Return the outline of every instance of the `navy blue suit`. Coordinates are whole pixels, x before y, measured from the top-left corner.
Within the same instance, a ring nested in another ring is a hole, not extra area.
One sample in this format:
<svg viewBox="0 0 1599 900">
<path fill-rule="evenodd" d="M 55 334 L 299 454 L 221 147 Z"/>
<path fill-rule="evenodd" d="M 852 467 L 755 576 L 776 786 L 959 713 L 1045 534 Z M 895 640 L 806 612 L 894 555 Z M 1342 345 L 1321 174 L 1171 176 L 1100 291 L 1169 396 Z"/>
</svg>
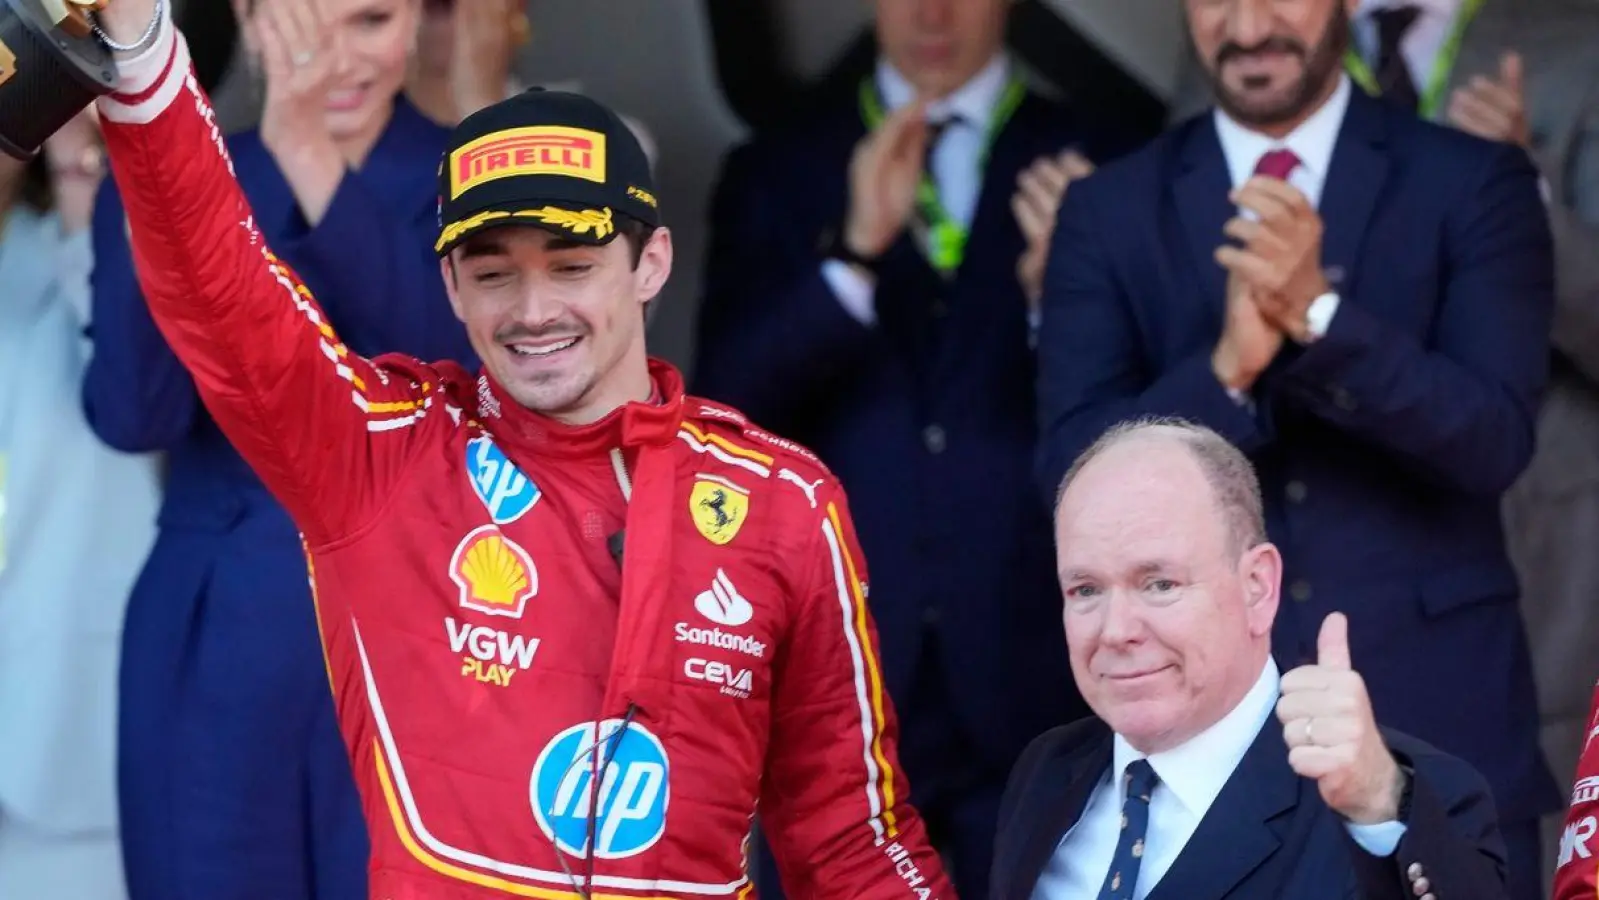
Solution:
<svg viewBox="0 0 1599 900">
<path fill-rule="evenodd" d="M 1415 888 L 1410 867 L 1427 879 L 1429 895 L 1452 900 L 1501 900 L 1507 896 L 1505 852 L 1492 799 L 1481 776 L 1466 764 L 1402 733 L 1383 731 L 1394 758 L 1415 772 L 1405 834 L 1391 857 L 1373 857 L 1352 840 L 1341 818 L 1325 804 L 1314 781 L 1299 777 L 1290 766 L 1281 730 L 1272 718 L 1262 729 L 1172 865 L 1150 893 L 1147 900 L 1346 900 L 1410 900 L 1424 892 Z M 1060 843 L 1081 816 L 1094 789 L 1112 765 L 1112 734 L 1102 721 L 1090 717 L 1041 735 L 1021 757 L 1005 794 L 997 839 L 990 900 L 1030 900 L 1039 877 Z"/>
<path fill-rule="evenodd" d="M 88 420 L 101 439 L 122 451 L 167 451 L 168 477 L 157 542 L 134 589 L 127 612 L 121 669 L 119 780 L 124 853 L 132 900 L 364 898 L 368 840 L 346 752 L 339 736 L 297 529 L 205 412 L 190 376 L 156 329 L 136 282 L 119 196 L 107 179 L 94 218 L 93 355 L 83 390 Z M 305 278 L 347 345 L 360 354 L 395 351 L 474 364 L 462 329 L 451 313 L 432 246 L 436 231 L 436 173 L 448 132 L 399 99 L 391 122 L 359 172 L 346 174 L 320 224 L 309 228 L 277 166 L 254 131 L 228 140 L 235 170 L 270 247 Z"/>
<path fill-rule="evenodd" d="M 991 151 L 963 264 L 949 283 L 936 274 L 907 233 L 887 252 L 875 292 L 877 323 L 869 328 L 846 312 L 821 274 L 825 234 L 841 225 L 847 208 L 847 161 L 866 129 L 854 105 L 840 106 L 756 139 L 729 155 L 716 196 L 695 374 L 695 392 L 735 405 L 765 427 L 811 446 L 846 486 L 871 575 L 870 603 L 880 634 L 884 676 L 902 728 L 901 755 L 916 803 L 940 847 L 952 857 L 952 873 L 963 894 L 985 881 L 999 794 L 1010 766 L 1032 735 L 1082 713 L 1061 645 L 1060 605 L 1047 509 L 1031 488 L 1036 439 L 1033 386 L 1036 377 L 1023 295 L 1014 270 L 1025 244 L 1009 208 L 1018 173 L 1040 155 L 1057 153 L 1080 137 L 1066 111 L 1029 95 L 1000 132 Z"/>
<path fill-rule="evenodd" d="M 1546 378 L 1553 275 L 1550 236 L 1534 170 L 1523 151 L 1427 123 L 1355 91 L 1336 144 L 1319 209 L 1325 224 L 1322 263 L 1342 300 L 1326 335 L 1306 348 L 1289 341 L 1251 391 L 1254 406 L 1234 402 L 1211 372 L 1209 358 L 1223 325 L 1225 272 L 1212 260 L 1232 208 L 1228 171 L 1210 113 L 1186 122 L 1143 149 L 1073 186 L 1063 204 L 1048 267 L 1040 343 L 1041 479 L 1051 496 L 1072 459 L 1113 422 L 1138 415 L 1180 415 L 1214 428 L 1249 454 L 1261 476 L 1269 536 L 1284 549 L 1288 590 L 1272 636 L 1280 664 L 1289 669 L 1312 656 L 1320 622 L 1333 609 L 1348 612 L 1353 657 L 1370 685 L 1379 719 L 1461 757 L 1485 775 L 1494 790 L 1511 850 L 1513 883 L 1541 872 L 1533 820 L 1562 802 L 1538 747 L 1536 699 L 1517 590 L 1500 526 L 1499 497 L 1527 464 L 1533 447 L 1535 415 Z"/>
</svg>

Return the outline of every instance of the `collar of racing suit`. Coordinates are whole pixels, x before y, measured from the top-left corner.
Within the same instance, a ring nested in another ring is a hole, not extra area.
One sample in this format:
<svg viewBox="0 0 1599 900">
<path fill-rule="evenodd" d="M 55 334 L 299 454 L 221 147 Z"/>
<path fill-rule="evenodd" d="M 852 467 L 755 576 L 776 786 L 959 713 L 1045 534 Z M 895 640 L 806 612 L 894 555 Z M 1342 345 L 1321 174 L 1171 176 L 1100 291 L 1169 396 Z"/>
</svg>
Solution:
<svg viewBox="0 0 1599 900">
<path fill-rule="evenodd" d="M 513 399 L 484 371 L 479 384 L 480 418 L 501 446 L 531 455 L 579 458 L 603 456 L 616 446 L 631 450 L 644 447 L 667 445 L 677 437 L 683 411 L 684 385 L 682 376 L 674 366 L 662 360 L 651 358 L 648 363 L 652 392 L 650 401 L 628 403 L 595 422 L 584 426 L 566 425 L 522 406 Z"/>
<path fill-rule="evenodd" d="M 667 602 L 675 589 L 672 558 L 676 516 L 689 516 L 689 482 L 678 477 L 676 448 L 684 411 L 684 381 L 677 369 L 667 362 L 653 358 L 648 362 L 653 391 L 650 402 L 631 402 L 589 426 L 568 426 L 520 406 L 484 372 L 479 381 L 479 420 L 506 453 L 524 471 L 538 471 L 528 464 L 540 458 L 603 459 L 617 446 L 624 450 L 632 486 L 626 517 L 623 573 L 615 650 L 599 719 L 625 720 L 631 710 L 634 720 L 658 730 L 671 718 L 671 642 L 659 639 L 670 632 Z M 575 523 L 559 523 L 557 527 L 580 527 Z"/>
</svg>

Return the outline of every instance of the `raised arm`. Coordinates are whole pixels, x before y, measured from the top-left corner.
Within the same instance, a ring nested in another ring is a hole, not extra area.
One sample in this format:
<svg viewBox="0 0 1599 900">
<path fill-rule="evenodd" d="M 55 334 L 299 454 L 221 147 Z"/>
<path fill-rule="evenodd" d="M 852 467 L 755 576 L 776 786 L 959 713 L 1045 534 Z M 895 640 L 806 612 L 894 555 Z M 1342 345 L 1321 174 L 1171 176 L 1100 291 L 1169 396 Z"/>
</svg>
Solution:
<svg viewBox="0 0 1599 900">
<path fill-rule="evenodd" d="M 816 529 L 800 567 L 804 586 L 794 627 L 775 681 L 768 767 L 761 804 L 763 826 L 781 871 L 785 892 L 795 900 L 853 900 L 857 898 L 924 900 L 951 900 L 953 893 L 918 815 L 907 801 L 908 783 L 896 755 L 897 724 L 881 675 L 875 627 L 866 606 L 866 571 L 842 491 L 830 482 L 816 492 Z"/>
<path fill-rule="evenodd" d="M 438 377 L 419 364 L 396 359 L 379 368 L 346 350 L 299 278 L 266 247 L 236 180 L 209 102 L 193 76 L 185 42 L 167 20 L 152 47 L 133 59 L 120 61 L 122 76 L 117 92 L 99 101 L 113 173 L 126 207 L 134 264 L 156 325 L 191 374 L 209 411 L 313 543 L 329 541 L 353 530 L 375 515 L 405 462 L 432 405 Z M 148 2 L 113 4 L 124 17 Z"/>
</svg>

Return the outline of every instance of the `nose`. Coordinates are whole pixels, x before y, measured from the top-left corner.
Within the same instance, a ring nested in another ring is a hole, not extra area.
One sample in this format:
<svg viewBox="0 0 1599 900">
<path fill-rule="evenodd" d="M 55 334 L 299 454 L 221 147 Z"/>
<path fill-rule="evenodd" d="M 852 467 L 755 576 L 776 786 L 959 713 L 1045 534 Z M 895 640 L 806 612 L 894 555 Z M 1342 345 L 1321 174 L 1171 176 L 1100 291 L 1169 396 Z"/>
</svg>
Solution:
<svg viewBox="0 0 1599 900">
<path fill-rule="evenodd" d="M 347 38 L 342 28 L 330 27 L 329 47 L 334 56 L 335 63 L 334 75 L 341 78 L 348 75 L 353 66 L 353 62 L 350 42 Z"/>
<path fill-rule="evenodd" d="M 1142 605 L 1125 590 L 1115 590 L 1108 593 L 1101 607 L 1100 643 L 1111 646 L 1125 646 L 1136 642 L 1144 635 L 1144 625 L 1142 617 Z"/>
<path fill-rule="evenodd" d="M 1273 0 L 1236 0 L 1232 8 L 1232 12 L 1228 19 L 1228 36 L 1231 41 L 1242 47 L 1255 47 L 1270 37 L 1274 20 Z"/>
<path fill-rule="evenodd" d="M 519 324 L 535 333 L 555 325 L 563 319 L 566 311 L 564 305 L 556 299 L 553 292 L 546 289 L 537 281 L 529 281 L 518 299 L 515 316 Z"/>
<path fill-rule="evenodd" d="M 919 29 L 925 32 L 941 32 L 947 30 L 953 19 L 953 3 L 962 0 L 921 0 L 917 3 L 916 20 Z"/>
</svg>

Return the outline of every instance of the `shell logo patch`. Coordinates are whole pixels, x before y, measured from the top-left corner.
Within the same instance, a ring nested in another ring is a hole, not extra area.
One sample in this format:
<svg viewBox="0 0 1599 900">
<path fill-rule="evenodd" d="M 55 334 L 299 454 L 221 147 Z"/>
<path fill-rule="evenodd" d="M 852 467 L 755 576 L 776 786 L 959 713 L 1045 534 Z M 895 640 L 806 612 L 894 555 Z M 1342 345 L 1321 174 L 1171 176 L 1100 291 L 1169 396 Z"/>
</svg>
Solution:
<svg viewBox="0 0 1599 900">
<path fill-rule="evenodd" d="M 689 510 L 698 531 L 713 544 L 724 545 L 734 539 L 747 518 L 749 506 L 749 491 L 722 477 L 702 473 L 698 475 L 689 497 Z"/>
<path fill-rule="evenodd" d="M 535 566 L 525 550 L 500 532 L 496 526 L 486 525 L 473 530 L 462 539 L 454 552 L 450 567 L 451 580 L 460 588 L 460 606 L 490 615 L 519 618 L 523 615 L 527 601 L 538 593 L 538 578 Z"/>
</svg>

